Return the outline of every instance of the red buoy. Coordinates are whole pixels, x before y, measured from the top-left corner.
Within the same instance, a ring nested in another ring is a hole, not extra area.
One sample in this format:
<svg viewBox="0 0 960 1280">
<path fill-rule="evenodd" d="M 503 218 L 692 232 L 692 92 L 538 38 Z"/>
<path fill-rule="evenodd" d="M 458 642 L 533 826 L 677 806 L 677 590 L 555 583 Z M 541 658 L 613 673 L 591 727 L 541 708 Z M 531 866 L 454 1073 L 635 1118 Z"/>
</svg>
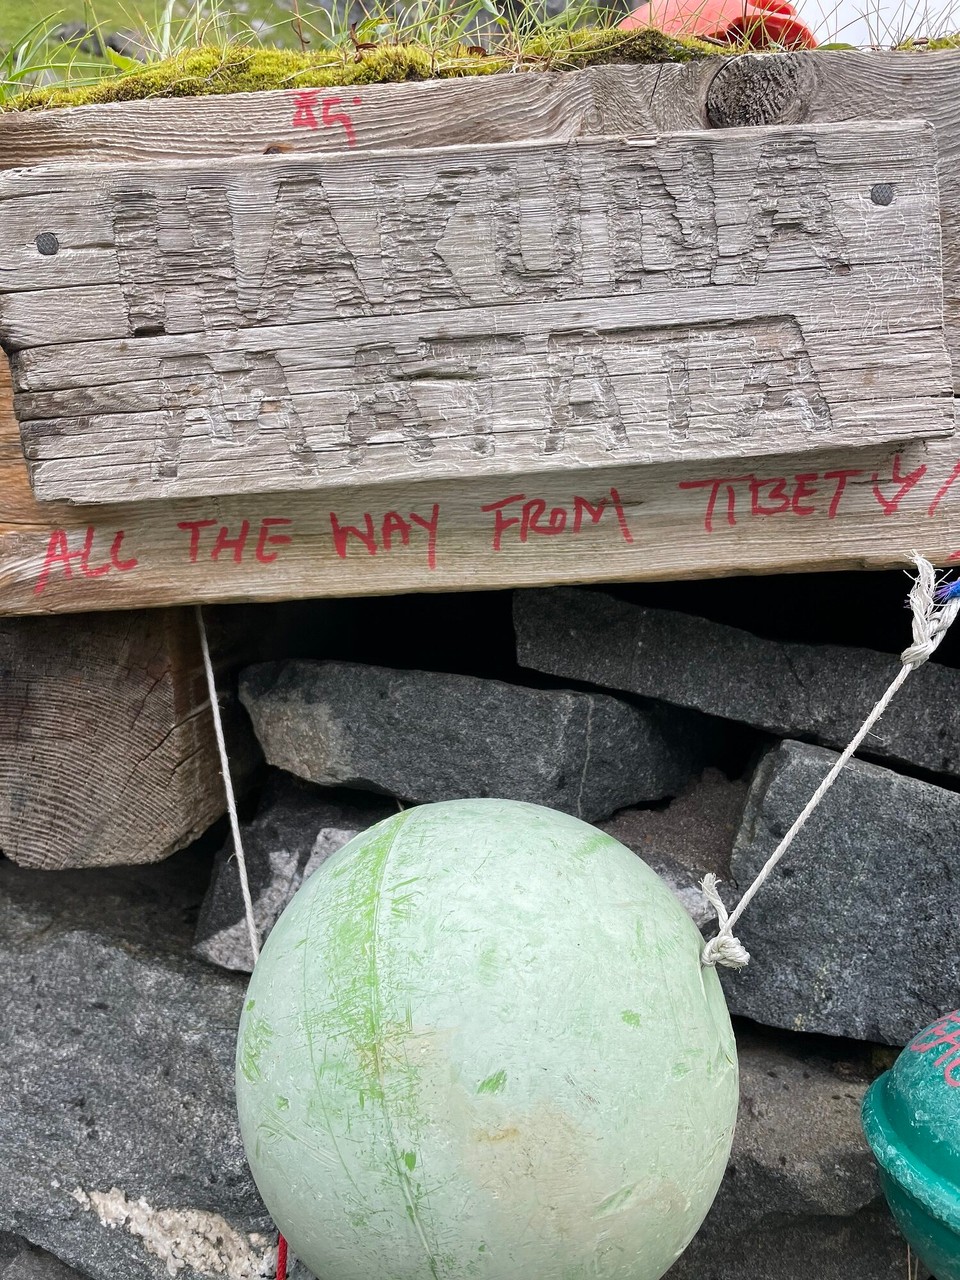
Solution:
<svg viewBox="0 0 960 1280">
<path fill-rule="evenodd" d="M 798 19 L 793 5 L 786 0 L 647 0 L 619 24 L 621 30 L 634 30 L 651 27 L 673 36 L 704 37 L 736 44 L 745 44 L 755 49 L 813 49 L 818 44 L 810 30 Z"/>
</svg>

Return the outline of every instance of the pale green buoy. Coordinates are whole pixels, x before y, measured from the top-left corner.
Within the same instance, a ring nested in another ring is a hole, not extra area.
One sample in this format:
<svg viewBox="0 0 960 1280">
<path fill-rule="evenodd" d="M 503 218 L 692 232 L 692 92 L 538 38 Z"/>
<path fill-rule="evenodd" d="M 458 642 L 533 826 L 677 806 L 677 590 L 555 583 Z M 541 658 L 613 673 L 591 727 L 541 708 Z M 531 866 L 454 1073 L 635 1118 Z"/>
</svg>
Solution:
<svg viewBox="0 0 960 1280">
<path fill-rule="evenodd" d="M 727 1162 L 737 1110 L 738 1077 L 734 1039 L 716 971 L 700 967 L 700 933 L 662 881 L 628 849 L 578 819 L 525 803 L 467 799 L 406 810 L 358 836 L 310 877 L 274 927 L 252 977 L 240 1027 L 237 1069 L 238 1106 L 247 1155 L 263 1199 L 294 1252 L 323 1280 L 657 1280 L 688 1244 L 711 1205 Z"/>
</svg>

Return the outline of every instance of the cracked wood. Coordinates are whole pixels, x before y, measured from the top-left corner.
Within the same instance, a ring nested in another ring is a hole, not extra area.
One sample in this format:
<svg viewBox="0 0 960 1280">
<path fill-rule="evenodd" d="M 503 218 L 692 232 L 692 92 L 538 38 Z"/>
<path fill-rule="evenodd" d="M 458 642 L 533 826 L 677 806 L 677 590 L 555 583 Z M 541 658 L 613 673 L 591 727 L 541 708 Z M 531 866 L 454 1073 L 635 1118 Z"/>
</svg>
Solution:
<svg viewBox="0 0 960 1280">
<path fill-rule="evenodd" d="M 415 154 L 285 155 L 210 162 L 52 166 L 1 174 L 0 336 L 13 357 L 16 407 L 37 496 L 96 502 L 558 473 L 580 473 L 620 465 L 756 457 L 946 435 L 952 430 L 951 373 L 943 336 L 935 146 L 929 126 L 901 122 L 688 134 L 639 143 L 621 139 L 446 148 Z M 59 251 L 41 254 L 36 237 L 53 231 Z"/>
</svg>

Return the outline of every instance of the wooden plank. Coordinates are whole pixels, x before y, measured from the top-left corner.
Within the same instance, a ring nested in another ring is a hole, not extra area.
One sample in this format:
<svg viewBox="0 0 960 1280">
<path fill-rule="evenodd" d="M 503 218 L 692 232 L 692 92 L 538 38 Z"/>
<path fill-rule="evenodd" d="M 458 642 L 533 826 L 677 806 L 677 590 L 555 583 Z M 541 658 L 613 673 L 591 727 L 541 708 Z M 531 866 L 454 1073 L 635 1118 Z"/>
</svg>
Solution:
<svg viewBox="0 0 960 1280">
<path fill-rule="evenodd" d="M 948 439 L 902 449 L 772 458 L 737 469 L 657 465 L 615 473 L 629 543 L 611 500 L 596 523 L 563 476 L 502 489 L 484 483 L 471 500 L 454 485 L 413 485 L 382 492 L 352 488 L 324 501 L 312 494 L 96 508 L 37 502 L 30 491 L 4 373 L 0 368 L 0 614 L 132 608 L 188 600 L 257 600 L 566 582 L 693 578 L 739 573 L 874 568 L 903 565 L 914 548 L 947 565 L 960 553 L 960 447 Z M 562 139 L 587 134 L 644 136 L 710 126 L 926 118 L 936 127 L 939 151 L 947 333 L 956 371 L 960 369 L 960 52 L 931 55 L 827 52 L 646 68 L 605 68 L 562 76 L 508 76 L 490 80 L 363 89 L 363 106 L 354 113 L 357 149 L 459 140 Z M 85 155 L 94 161 L 260 154 L 273 141 L 307 151 L 342 146 L 331 131 L 291 128 L 292 95 L 283 93 L 49 112 L 39 117 L 0 116 L 0 166 L 19 167 Z M 496 512 L 481 507 L 523 493 L 527 503 L 513 502 L 504 507 L 499 544 Z M 428 525 L 439 499 L 435 536 L 408 518 L 414 512 Z M 263 525 L 264 518 L 291 520 L 290 525 Z M 352 524 L 367 541 L 345 531 Z"/>
<path fill-rule="evenodd" d="M 7 389 L 0 386 L 0 614 L 33 614 L 149 606 L 181 601 L 254 601 L 584 582 L 698 578 L 728 574 L 887 567 L 906 564 L 913 548 L 944 565 L 960 557 L 960 444 L 955 440 L 770 458 L 751 464 L 671 464 L 596 472 L 585 486 L 564 474 L 466 486 L 450 481 L 374 489 L 350 488 L 324 498 L 316 494 L 256 495 L 99 507 L 37 502 L 29 490 Z"/>
<path fill-rule="evenodd" d="M 156 862 L 200 835 L 224 810 L 223 790 L 193 611 L 186 608 L 49 619 L 17 618 L 0 623 L 0 851 L 22 865 L 44 869 Z M 246 773 L 251 758 L 248 746 L 231 731 L 232 744 Z M 228 725 L 240 719 L 228 708 Z"/>
<path fill-rule="evenodd" d="M 58 110 L 4 113 L 0 118 L 0 169 L 88 159 L 97 163 L 162 159 L 178 161 L 290 151 L 317 153 L 354 149 L 423 148 L 469 141 L 490 144 L 535 138 L 573 139 L 596 124 L 592 79 L 583 72 L 538 72 L 332 89 L 320 91 L 290 89 L 230 95 L 209 95 L 189 99 L 167 98 Z"/>
<path fill-rule="evenodd" d="M 859 120 L 925 119 L 935 128 L 940 159 L 940 200 L 943 249 L 945 324 L 956 392 L 960 392 L 960 51 L 931 54 L 825 51 L 770 55 L 748 55 L 718 62 L 710 60 L 681 66 L 600 68 L 580 74 L 590 77 L 593 99 L 590 128 L 603 133 L 658 133 L 709 127 L 720 129 L 796 123 L 811 125 Z"/>
<path fill-rule="evenodd" d="M 616 139 L 326 157 L 304 156 L 178 164 L 47 167 L 1 175 L 0 335 L 11 350 L 27 456 L 38 497 L 104 502 L 368 484 L 588 470 L 614 465 L 758 455 L 949 434 L 950 371 L 942 331 L 935 147 L 929 126 L 902 123 L 699 133 L 640 143 Z M 56 235 L 55 254 L 40 253 L 44 236 Z"/>
<path fill-rule="evenodd" d="M 331 111 L 349 115 L 351 132 L 338 122 L 323 125 L 322 110 L 302 111 L 297 90 L 186 99 L 167 99 L 41 112 L 0 114 L 0 168 L 19 168 L 58 161 L 188 159 L 261 154 L 270 147 L 310 152 L 407 146 L 429 147 L 471 140 L 482 144 L 535 138 L 561 140 L 590 135 L 656 136 L 665 133 L 734 126 L 835 123 L 857 120 L 927 119 L 936 130 L 939 151 L 947 334 L 960 391 L 960 51 L 929 54 L 910 52 L 805 51 L 797 54 L 753 55 L 680 64 L 599 67 L 578 72 L 507 75 L 368 87 L 319 95 L 341 98 Z"/>
</svg>

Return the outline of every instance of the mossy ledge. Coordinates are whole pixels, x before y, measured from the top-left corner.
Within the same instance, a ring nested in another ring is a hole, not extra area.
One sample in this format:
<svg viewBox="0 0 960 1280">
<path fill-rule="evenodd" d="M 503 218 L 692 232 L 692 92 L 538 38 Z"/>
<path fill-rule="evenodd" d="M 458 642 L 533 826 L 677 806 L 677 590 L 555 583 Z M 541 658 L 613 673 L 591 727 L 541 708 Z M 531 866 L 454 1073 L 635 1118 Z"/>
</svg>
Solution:
<svg viewBox="0 0 960 1280">
<path fill-rule="evenodd" d="M 346 87 L 542 70 L 570 70 L 597 65 L 684 62 L 739 50 L 697 40 L 672 38 L 654 30 L 625 32 L 612 28 L 538 35 L 513 48 L 505 46 L 482 55 L 459 45 L 433 50 L 422 44 L 385 44 L 355 52 L 352 46 L 320 52 L 301 52 L 246 46 L 202 47 L 124 74 L 109 76 L 89 86 L 36 88 L 9 101 L 3 109 L 25 111 L 162 98 L 241 93 L 282 89 Z"/>
</svg>

